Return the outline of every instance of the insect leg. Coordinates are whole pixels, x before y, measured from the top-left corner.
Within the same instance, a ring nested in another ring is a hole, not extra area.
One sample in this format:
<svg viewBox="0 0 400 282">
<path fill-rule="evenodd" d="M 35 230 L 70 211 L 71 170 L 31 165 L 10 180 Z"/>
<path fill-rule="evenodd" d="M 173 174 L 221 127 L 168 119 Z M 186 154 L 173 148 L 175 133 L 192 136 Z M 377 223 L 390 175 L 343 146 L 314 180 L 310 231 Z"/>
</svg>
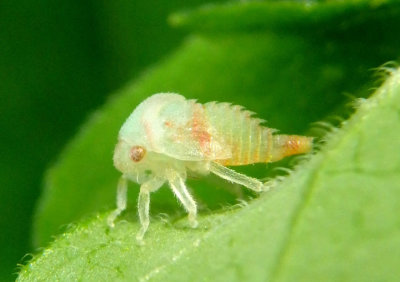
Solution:
<svg viewBox="0 0 400 282">
<path fill-rule="evenodd" d="M 218 164 L 214 162 L 210 162 L 210 171 L 218 176 L 227 180 L 244 186 L 248 188 L 257 192 L 260 192 L 265 190 L 264 188 L 264 184 L 260 181 L 257 179 L 241 174 L 222 165 Z"/>
<path fill-rule="evenodd" d="M 198 224 L 196 217 L 197 217 L 197 207 L 195 202 L 185 186 L 184 180 L 179 174 L 179 173 L 173 170 L 169 170 L 167 174 L 168 180 L 170 184 L 171 188 L 175 194 L 181 202 L 188 213 L 188 217 L 189 223 L 192 228 L 196 228 Z"/>
<path fill-rule="evenodd" d="M 150 220 L 149 217 L 150 191 L 151 192 L 155 191 L 160 188 L 165 181 L 160 178 L 154 178 L 149 180 L 141 185 L 138 200 L 138 211 L 141 227 L 139 231 L 136 236 L 137 241 L 142 244 L 144 235 L 148 228 Z"/>
<path fill-rule="evenodd" d="M 110 227 L 114 227 L 114 222 L 115 220 L 121 213 L 123 211 L 126 209 L 127 195 L 127 180 L 124 175 L 122 175 L 119 180 L 117 190 L 117 201 L 116 199 L 117 208 L 108 216 L 107 221 L 107 222 Z"/>
</svg>

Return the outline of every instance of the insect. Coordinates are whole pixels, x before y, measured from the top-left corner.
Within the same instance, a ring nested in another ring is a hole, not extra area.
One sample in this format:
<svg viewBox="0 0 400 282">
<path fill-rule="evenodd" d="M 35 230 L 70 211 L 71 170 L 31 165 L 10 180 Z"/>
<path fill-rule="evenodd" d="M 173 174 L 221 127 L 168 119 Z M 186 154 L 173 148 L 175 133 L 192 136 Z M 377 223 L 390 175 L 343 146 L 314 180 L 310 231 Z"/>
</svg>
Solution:
<svg viewBox="0 0 400 282">
<path fill-rule="evenodd" d="M 128 180 L 136 182 L 141 185 L 138 200 L 138 211 L 141 227 L 136 237 L 140 244 L 149 226 L 149 215 L 150 193 L 157 191 L 166 181 L 188 213 L 188 221 L 193 228 L 197 226 L 197 210 L 196 203 L 188 191 L 185 182 L 188 174 L 192 173 L 205 175 L 210 172 L 229 181 L 237 183 L 257 192 L 267 190 L 268 186 L 257 179 L 239 173 L 227 167 L 257 163 L 264 163 L 276 161 L 287 156 L 309 152 L 312 146 L 312 138 L 303 136 L 289 135 L 276 135 L 274 129 L 262 126 L 262 120 L 252 117 L 253 113 L 228 103 L 211 102 L 204 104 L 198 103 L 194 100 L 188 100 L 179 94 L 167 93 L 159 93 L 151 96 L 138 105 L 121 127 L 113 159 L 115 167 L 122 172 L 117 189 L 117 208 L 108 216 L 108 224 L 113 228 L 115 220 L 122 211 L 126 209 L 127 197 L 127 184 Z"/>
</svg>

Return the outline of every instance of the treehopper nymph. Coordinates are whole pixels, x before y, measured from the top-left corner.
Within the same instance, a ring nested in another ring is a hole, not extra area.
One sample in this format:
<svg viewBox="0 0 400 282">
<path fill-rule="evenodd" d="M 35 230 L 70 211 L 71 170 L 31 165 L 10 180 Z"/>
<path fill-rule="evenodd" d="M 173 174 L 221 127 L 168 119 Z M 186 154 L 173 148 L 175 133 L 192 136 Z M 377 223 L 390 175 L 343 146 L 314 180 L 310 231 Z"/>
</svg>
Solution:
<svg viewBox="0 0 400 282">
<path fill-rule="evenodd" d="M 127 181 L 131 180 L 141 185 L 138 200 L 138 210 L 141 228 L 136 237 L 141 243 L 149 225 L 149 213 L 150 193 L 157 191 L 166 181 L 187 212 L 189 222 L 192 227 L 197 227 L 197 208 L 196 203 L 187 190 L 185 183 L 188 174 L 205 175 L 210 172 L 229 181 L 237 183 L 257 192 L 267 191 L 269 187 L 267 183 L 263 183 L 259 180 L 234 171 L 228 167 L 248 164 L 274 162 L 287 156 L 309 152 L 312 146 L 312 138 L 303 136 L 274 134 L 275 130 L 262 126 L 262 120 L 253 117 L 251 112 L 245 110 L 240 106 L 234 106 L 228 103 L 211 102 L 204 104 L 198 103 L 194 100 L 187 100 L 181 95 L 170 93 L 159 93 L 148 98 L 138 105 L 125 122 L 120 130 L 118 140 L 113 157 L 115 167 L 122 172 L 117 191 L 117 209 L 112 212 L 108 218 L 108 224 L 113 227 L 115 219 L 126 208 L 127 196 Z"/>
</svg>

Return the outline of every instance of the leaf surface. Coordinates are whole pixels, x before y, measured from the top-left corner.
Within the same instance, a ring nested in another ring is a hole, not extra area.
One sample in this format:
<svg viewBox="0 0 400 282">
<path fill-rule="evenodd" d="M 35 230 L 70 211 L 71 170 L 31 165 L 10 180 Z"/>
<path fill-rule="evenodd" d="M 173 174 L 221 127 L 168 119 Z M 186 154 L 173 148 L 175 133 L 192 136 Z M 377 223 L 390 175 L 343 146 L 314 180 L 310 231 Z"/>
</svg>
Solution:
<svg viewBox="0 0 400 282">
<path fill-rule="evenodd" d="M 21 272 L 20 281 L 32 281 L 41 277 L 51 277 L 57 280 L 126 280 L 185 281 L 189 280 L 238 281 L 264 281 L 268 279 L 275 281 L 308 281 L 312 279 L 327 281 L 362 281 L 370 279 L 377 281 L 393 281 L 399 274 L 400 252 L 399 205 L 397 200 L 400 196 L 400 158 L 392 151 L 400 146 L 400 71 L 396 72 L 370 99 L 363 102 L 357 111 L 340 130 L 331 133 L 329 141 L 319 152 L 278 185 L 272 192 L 263 193 L 260 197 L 251 201 L 248 205 L 201 217 L 199 230 L 188 230 L 181 221 L 171 225 L 157 221 L 152 224 L 144 246 L 136 246 L 134 236 L 138 229 L 138 223 L 129 221 L 120 221 L 112 231 L 107 227 L 104 215 L 84 222 L 63 235 Z"/>
</svg>

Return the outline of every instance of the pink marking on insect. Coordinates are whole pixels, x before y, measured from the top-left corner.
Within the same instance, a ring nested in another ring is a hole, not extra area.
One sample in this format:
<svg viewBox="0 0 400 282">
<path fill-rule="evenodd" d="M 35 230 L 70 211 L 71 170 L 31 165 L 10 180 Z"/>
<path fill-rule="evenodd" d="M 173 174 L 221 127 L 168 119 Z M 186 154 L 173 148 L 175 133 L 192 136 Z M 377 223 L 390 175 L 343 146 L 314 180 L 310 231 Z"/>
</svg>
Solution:
<svg viewBox="0 0 400 282">
<path fill-rule="evenodd" d="M 193 115 L 191 123 L 192 123 L 192 133 L 193 139 L 197 141 L 199 144 L 201 149 L 205 156 L 209 156 L 211 152 L 210 144 L 211 140 L 211 136 L 210 134 L 207 130 L 209 127 L 205 119 L 204 111 L 201 105 L 197 104 L 194 108 Z"/>
<path fill-rule="evenodd" d="M 165 121 L 164 124 L 166 127 L 171 128 L 173 127 L 173 123 L 170 121 Z"/>
</svg>

